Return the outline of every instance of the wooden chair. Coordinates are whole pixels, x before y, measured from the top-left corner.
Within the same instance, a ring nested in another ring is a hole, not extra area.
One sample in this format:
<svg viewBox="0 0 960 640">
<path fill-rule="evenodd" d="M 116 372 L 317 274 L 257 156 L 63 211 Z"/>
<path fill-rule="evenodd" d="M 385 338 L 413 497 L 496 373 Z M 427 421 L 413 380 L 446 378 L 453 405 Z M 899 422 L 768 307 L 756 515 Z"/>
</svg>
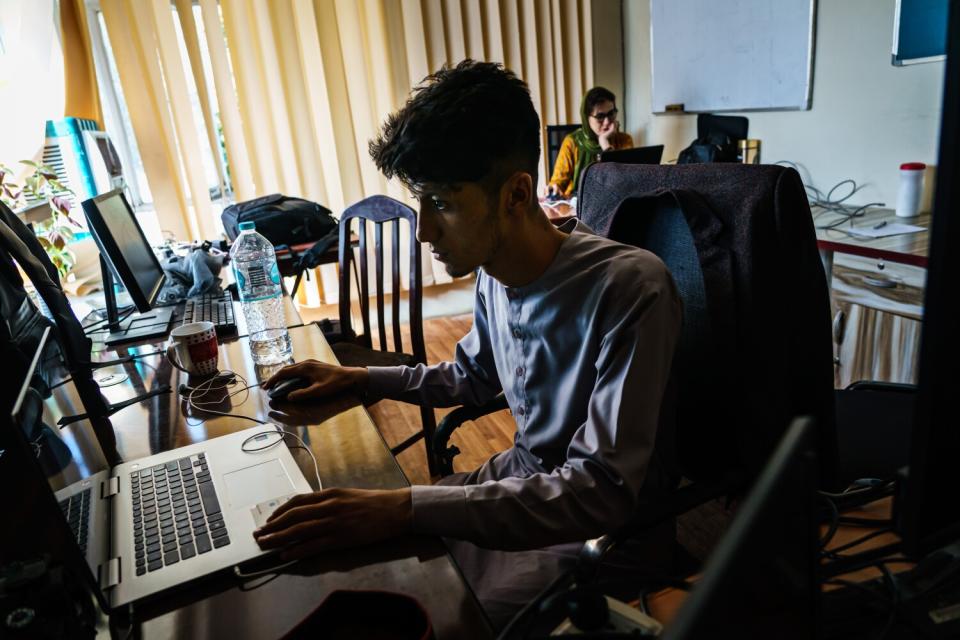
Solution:
<svg viewBox="0 0 960 640">
<path fill-rule="evenodd" d="M 422 286 L 421 247 L 415 236 L 416 212 L 408 206 L 384 195 L 374 195 L 347 208 L 340 219 L 339 240 L 339 272 L 340 292 L 339 315 L 343 340 L 331 346 L 342 366 L 389 366 L 426 364 L 422 322 Z M 408 245 L 409 265 L 409 324 L 412 353 L 404 351 L 400 328 L 400 220 L 406 220 L 410 229 Z M 421 406 L 422 430 L 391 448 L 392 454 L 397 455 L 422 438 L 425 444 L 428 466 L 431 476 L 438 472 L 432 445 L 436 424 L 433 408 Z M 358 334 L 352 330 L 351 309 L 350 266 L 353 256 L 350 234 L 351 221 L 355 218 L 359 220 L 357 233 L 360 265 L 359 298 L 362 320 L 362 333 Z M 383 228 L 385 223 L 392 221 L 392 263 L 391 268 L 392 298 L 391 311 L 393 350 L 388 349 L 387 332 L 385 316 Z M 373 349 L 370 321 L 370 303 L 366 221 L 374 222 L 375 285 L 379 349 Z"/>
</svg>

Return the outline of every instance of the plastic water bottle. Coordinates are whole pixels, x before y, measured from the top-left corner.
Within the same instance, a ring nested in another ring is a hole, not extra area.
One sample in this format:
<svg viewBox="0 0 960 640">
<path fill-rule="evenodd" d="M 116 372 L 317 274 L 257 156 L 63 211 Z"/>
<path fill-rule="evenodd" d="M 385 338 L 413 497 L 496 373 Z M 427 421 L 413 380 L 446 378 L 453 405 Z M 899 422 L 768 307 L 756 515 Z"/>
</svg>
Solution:
<svg viewBox="0 0 960 640">
<path fill-rule="evenodd" d="M 286 322 L 283 309 L 281 280 L 273 246 L 265 237 L 257 233 L 253 222 L 243 222 L 239 224 L 240 233 L 231 249 L 230 254 L 243 312 L 247 323 L 251 353 L 256 364 L 275 364 L 288 359 L 292 353 L 290 338 L 286 328 Z"/>
</svg>

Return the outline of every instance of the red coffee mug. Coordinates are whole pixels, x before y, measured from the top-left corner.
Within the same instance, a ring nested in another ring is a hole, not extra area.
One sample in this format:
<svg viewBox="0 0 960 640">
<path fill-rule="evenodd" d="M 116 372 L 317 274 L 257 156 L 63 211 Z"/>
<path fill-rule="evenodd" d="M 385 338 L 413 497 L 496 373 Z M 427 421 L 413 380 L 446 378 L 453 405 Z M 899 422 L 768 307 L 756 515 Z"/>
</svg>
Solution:
<svg viewBox="0 0 960 640">
<path fill-rule="evenodd" d="M 177 327 L 171 331 L 169 344 L 166 351 L 167 357 L 173 366 L 182 371 L 194 376 L 204 377 L 216 374 L 218 370 L 218 346 L 214 323 L 204 321 L 185 324 Z"/>
</svg>

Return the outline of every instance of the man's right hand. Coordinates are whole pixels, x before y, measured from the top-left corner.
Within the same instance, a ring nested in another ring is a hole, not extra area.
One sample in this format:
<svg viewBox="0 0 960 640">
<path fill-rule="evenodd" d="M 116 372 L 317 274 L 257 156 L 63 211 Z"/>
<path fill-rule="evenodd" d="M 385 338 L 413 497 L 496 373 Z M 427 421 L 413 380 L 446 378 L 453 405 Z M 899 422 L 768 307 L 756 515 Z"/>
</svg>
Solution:
<svg viewBox="0 0 960 640">
<path fill-rule="evenodd" d="M 362 367 L 344 367 L 332 365 L 313 360 L 307 360 L 283 368 L 262 384 L 262 388 L 268 390 L 283 380 L 296 377 L 305 379 L 311 382 L 309 386 L 290 392 L 287 397 L 287 401 L 306 401 L 320 399 L 346 391 L 362 392 L 366 390 L 368 382 L 368 376 L 367 369 Z"/>
</svg>

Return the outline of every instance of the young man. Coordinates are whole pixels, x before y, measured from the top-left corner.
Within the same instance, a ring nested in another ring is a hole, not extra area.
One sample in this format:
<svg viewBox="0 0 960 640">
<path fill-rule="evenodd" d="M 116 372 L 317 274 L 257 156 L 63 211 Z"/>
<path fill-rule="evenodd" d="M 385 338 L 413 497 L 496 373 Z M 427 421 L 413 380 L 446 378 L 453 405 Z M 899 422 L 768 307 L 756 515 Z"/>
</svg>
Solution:
<svg viewBox="0 0 960 640">
<path fill-rule="evenodd" d="M 552 545 L 581 541 L 615 530 L 631 516 L 648 473 L 661 403 L 680 326 L 681 306 L 667 269 L 653 254 L 596 236 L 577 220 L 555 228 L 539 207 L 536 192 L 541 130 L 526 84 L 497 64 L 467 61 L 429 76 L 400 111 L 390 116 L 369 152 L 384 175 L 399 178 L 421 201 L 416 235 L 454 277 L 478 270 L 473 329 L 458 343 L 455 361 L 410 368 L 342 368 L 311 361 L 288 366 L 262 385 L 267 389 L 289 376 L 308 377 L 312 386 L 290 393 L 289 401 L 313 400 L 346 390 L 435 406 L 485 403 L 503 390 L 518 424 L 514 445 L 471 473 L 444 478 L 438 485 L 386 491 L 331 489 L 289 500 L 255 536 L 264 549 L 299 543 L 288 555 L 294 557 L 328 549 L 360 545 L 410 532 L 452 537 L 451 549 L 495 624 L 501 624 L 560 568 Z M 490 552 L 480 549 L 539 550 L 530 555 Z M 532 586 L 516 589 L 526 579 Z"/>
</svg>

